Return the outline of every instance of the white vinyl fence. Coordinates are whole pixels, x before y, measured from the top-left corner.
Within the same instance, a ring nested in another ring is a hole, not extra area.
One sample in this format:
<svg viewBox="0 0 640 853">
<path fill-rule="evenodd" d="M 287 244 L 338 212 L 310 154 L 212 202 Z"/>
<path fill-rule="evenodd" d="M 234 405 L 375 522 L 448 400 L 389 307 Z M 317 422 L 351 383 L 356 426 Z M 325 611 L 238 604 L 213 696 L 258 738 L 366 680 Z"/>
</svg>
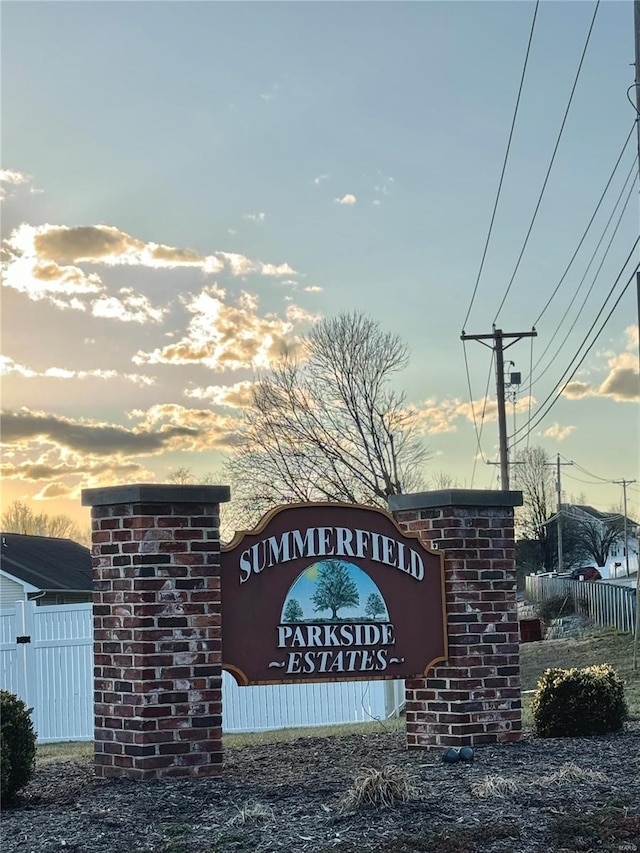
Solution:
<svg viewBox="0 0 640 853">
<path fill-rule="evenodd" d="M 32 716 L 39 743 L 93 739 L 93 624 L 91 604 L 45 606 L 37 607 L 34 602 L 19 602 L 13 607 L 0 610 L 0 688 L 16 693 L 34 710 Z M 223 676 L 223 728 L 227 733 L 369 721 L 397 715 L 404 702 L 404 681 L 384 681 L 238 687 L 234 679 L 225 672 Z"/>
<path fill-rule="evenodd" d="M 636 590 L 632 587 L 594 581 L 581 581 L 564 578 L 531 575 L 526 577 L 526 596 L 532 601 L 541 601 L 557 596 L 567 596 L 573 600 L 575 612 L 584 612 L 598 625 L 606 627 L 610 626 L 626 632 L 635 632 L 636 612 Z"/>
</svg>

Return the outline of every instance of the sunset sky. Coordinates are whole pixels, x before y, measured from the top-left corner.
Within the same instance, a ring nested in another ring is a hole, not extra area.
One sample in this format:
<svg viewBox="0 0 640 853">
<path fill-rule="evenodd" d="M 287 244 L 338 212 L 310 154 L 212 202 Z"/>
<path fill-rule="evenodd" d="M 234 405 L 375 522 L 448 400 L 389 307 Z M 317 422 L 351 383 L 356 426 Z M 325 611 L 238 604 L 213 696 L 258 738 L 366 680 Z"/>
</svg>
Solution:
<svg viewBox="0 0 640 853">
<path fill-rule="evenodd" d="M 538 338 L 515 343 L 504 355 L 523 376 L 516 409 L 517 449 L 536 444 L 581 466 L 563 469 L 563 489 L 605 510 L 620 501 L 621 489 L 604 479 L 639 479 L 637 287 L 638 193 L 634 110 L 626 94 L 633 81 L 633 4 L 601 1 L 570 109 L 527 245 L 518 263 L 562 123 L 596 4 L 548 0 L 539 6 L 503 187 L 485 263 L 473 298 L 518 91 L 535 4 L 530 2 L 4 2 L 2 13 L 2 372 L 3 508 L 16 499 L 32 501 L 35 511 L 88 518 L 80 503 L 81 487 L 166 480 L 177 467 L 191 467 L 196 477 L 219 472 L 252 381 L 280 351 L 320 318 L 351 310 L 363 311 L 409 343 L 411 364 L 397 379 L 415 410 L 432 457 L 424 477 L 445 471 L 466 487 L 496 487 L 497 430 L 491 350 L 476 341 L 466 343 L 471 395 L 460 334 L 538 330 Z M 593 345 L 557 402 L 545 411 L 593 341 Z M 487 386 L 489 391 L 479 449 L 472 414 L 480 425 Z M 630 509 L 640 506 L 638 483 L 629 489 Z"/>
</svg>

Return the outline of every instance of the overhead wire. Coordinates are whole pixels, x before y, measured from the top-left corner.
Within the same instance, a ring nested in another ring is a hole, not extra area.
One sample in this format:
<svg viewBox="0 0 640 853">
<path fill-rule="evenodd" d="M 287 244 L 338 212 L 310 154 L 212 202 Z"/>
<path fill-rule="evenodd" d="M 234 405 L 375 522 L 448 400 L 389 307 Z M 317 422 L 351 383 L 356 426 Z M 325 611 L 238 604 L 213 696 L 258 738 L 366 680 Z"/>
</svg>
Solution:
<svg viewBox="0 0 640 853">
<path fill-rule="evenodd" d="M 584 242 L 600 208 L 616 173 L 625 151 L 635 131 L 635 123 L 634 121 L 628 134 L 594 210 L 581 238 L 566 267 L 562 275 L 544 306 L 532 325 L 537 326 L 551 304 L 559 289 L 564 281 Z"/>
<path fill-rule="evenodd" d="M 470 404 L 477 444 L 477 450 L 475 455 L 471 481 L 471 489 L 473 486 L 477 463 L 478 453 L 483 462 L 486 462 L 481 445 L 481 439 L 484 422 L 491 373 L 491 369 L 493 364 L 493 353 L 491 358 L 484 399 L 480 428 L 478 427 L 472 391 L 469 367 L 465 341 L 463 341 L 463 349 L 467 381 L 470 398 Z"/>
<path fill-rule="evenodd" d="M 630 201 L 637 178 L 635 174 L 637 156 L 635 157 L 632 166 L 627 176 L 598 242 L 590 258 L 586 268 L 576 288 L 570 301 L 545 348 L 534 365 L 532 371 L 536 369 L 550 348 L 580 292 L 616 212 L 620 202 L 630 180 L 631 182 L 624 203 L 592 281 L 579 309 L 563 339 L 544 369 L 539 372 L 529 385 L 533 386 L 538 383 L 555 361 L 581 316 L 601 272 Z"/>
<path fill-rule="evenodd" d="M 595 22 L 601 0 L 596 0 L 595 7 L 573 84 L 565 111 L 539 196 L 521 249 L 514 269 L 493 321 L 495 325 L 512 287 L 531 235 L 549 179 L 551 172 L 567 120 L 579 79 Z"/>
<path fill-rule="evenodd" d="M 469 306 L 463 324 L 463 331 L 469 318 L 475 299 L 483 269 L 491 237 L 500 197 L 511 145 L 528 63 L 530 52 L 540 0 L 536 0 L 522 71 L 513 115 L 505 153 L 503 160 L 499 182 L 486 239 L 479 268 Z"/>
<path fill-rule="evenodd" d="M 540 406 L 544 406 L 554 397 L 550 404 L 544 412 L 538 412 L 534 419 L 521 427 L 512 434 L 511 439 L 527 429 L 527 435 L 543 420 L 558 400 L 596 342 L 630 285 L 634 278 L 636 270 L 632 273 L 599 329 L 575 366 L 573 364 L 583 346 L 585 345 L 597 322 L 604 311 L 609 300 L 615 288 L 623 274 L 640 241 L 640 236 L 638 236 L 602 306 L 580 345 L 576 354 L 551 392 Z M 525 439 L 526 435 L 514 440 L 513 447 Z M 564 381 L 563 387 L 557 387 Z M 570 376 L 566 376 L 570 370 Z"/>
</svg>

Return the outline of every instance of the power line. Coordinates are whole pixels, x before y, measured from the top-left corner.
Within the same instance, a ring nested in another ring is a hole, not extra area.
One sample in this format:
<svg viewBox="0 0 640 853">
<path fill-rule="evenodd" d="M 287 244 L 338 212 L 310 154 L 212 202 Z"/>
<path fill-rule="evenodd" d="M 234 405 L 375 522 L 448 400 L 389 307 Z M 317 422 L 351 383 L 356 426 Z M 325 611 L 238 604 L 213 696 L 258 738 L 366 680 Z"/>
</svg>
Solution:
<svg viewBox="0 0 640 853">
<path fill-rule="evenodd" d="M 471 481 L 471 489 L 473 486 L 477 462 L 477 456 L 479 452 L 482 462 L 486 462 L 481 446 L 481 439 L 486 409 L 491 372 L 491 368 L 493 363 L 493 353 L 491 358 L 484 398 L 483 410 L 482 412 L 480 430 L 478 427 L 471 385 L 471 381 L 466 348 L 466 343 L 463 339 L 463 350 L 466 374 L 469 393 L 471 410 L 477 444 L 477 451 L 475 455 L 474 464 Z"/>
<path fill-rule="evenodd" d="M 469 318 L 478 288 L 484 265 L 493 228 L 509 155 L 526 72 L 540 0 L 536 0 L 524 62 L 515 106 L 499 181 L 488 231 L 478 272 L 470 302 L 463 324 L 463 331 Z"/>
<path fill-rule="evenodd" d="M 596 206 L 579 242 L 560 279 L 533 325 L 537 326 L 552 302 L 569 271 L 589 231 L 602 204 L 611 183 L 615 175 L 622 158 L 635 129 L 635 121 L 629 132 L 598 201 Z M 635 158 L 632 167 L 632 171 L 635 167 Z"/>
<path fill-rule="evenodd" d="M 499 306 L 493 321 L 495 325 L 513 284 L 529 240 L 547 185 L 564 130 L 582 68 L 600 4 L 600 0 L 596 0 L 595 8 L 571 91 L 549 164 L 527 233 L 510 280 Z"/>
<path fill-rule="evenodd" d="M 590 286 L 575 317 L 560 344 L 546 366 L 530 384 L 535 385 L 545 374 L 553 363 L 564 346 L 569 336 L 575 327 L 584 309 L 591 294 L 606 260 L 625 213 L 629 204 L 637 178 L 634 174 L 635 168 L 635 157 L 632 168 L 627 177 L 602 234 L 593 252 L 582 277 L 568 305 L 547 345 L 535 364 L 533 370 L 538 366 L 548 351 L 561 328 L 579 293 L 605 236 L 620 201 L 630 179 L 633 178 L 621 211 Z"/>
<path fill-rule="evenodd" d="M 592 341 L 550 404 L 544 412 L 539 412 L 534 422 L 530 421 L 514 432 L 512 439 L 521 432 L 527 430 L 526 434 L 513 442 L 513 446 L 521 442 L 546 416 L 557 401 L 593 347 L 631 283 L 635 275 L 635 270 L 625 285 Z M 624 264 L 592 325 L 585 336 L 574 358 L 564 372 L 555 388 L 564 380 L 567 373 L 571 368 L 581 349 L 585 344 L 595 325 L 604 310 L 613 290 L 621 277 L 640 240 L 640 235 L 636 240 Z M 554 394 L 553 390 L 541 405 L 545 406 Z"/>
</svg>

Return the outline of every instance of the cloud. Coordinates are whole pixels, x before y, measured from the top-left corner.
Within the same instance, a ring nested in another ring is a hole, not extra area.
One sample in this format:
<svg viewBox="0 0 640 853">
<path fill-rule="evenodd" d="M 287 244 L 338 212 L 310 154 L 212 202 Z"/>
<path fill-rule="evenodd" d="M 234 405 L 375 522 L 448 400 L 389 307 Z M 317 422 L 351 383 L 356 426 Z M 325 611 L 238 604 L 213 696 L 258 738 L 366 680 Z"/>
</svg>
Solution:
<svg viewBox="0 0 640 853">
<path fill-rule="evenodd" d="M 264 223 L 266 216 L 265 212 L 261 212 L 254 214 L 243 214 L 242 218 L 247 221 L 250 221 L 260 223 Z"/>
<path fill-rule="evenodd" d="M 5 169 L 0 169 L 0 202 L 11 195 L 10 194 L 7 187 L 11 188 L 30 183 L 32 179 L 30 175 L 15 170 Z"/>
<path fill-rule="evenodd" d="M 244 291 L 233 304 L 226 301 L 225 291 L 214 285 L 205 288 L 185 304 L 192 316 L 185 335 L 178 341 L 148 352 L 140 350 L 133 358 L 134 363 L 185 365 L 198 363 L 217 371 L 266 367 L 297 339 L 294 330 L 296 323 L 312 322 L 314 317 L 295 305 L 288 306 L 285 320 L 271 313 L 261 316 L 258 312 L 258 297 Z"/>
<path fill-rule="evenodd" d="M 71 460 L 59 461 L 57 463 L 41 461 L 25 461 L 17 464 L 5 463 L 0 466 L 0 472 L 5 479 L 17 479 L 34 482 L 43 481 L 52 481 L 62 477 L 77 476 L 81 473 L 95 477 L 108 473 L 119 476 L 123 479 L 130 478 L 132 479 L 146 472 L 143 466 L 134 462 L 127 462 L 113 463 L 109 461 L 89 459 L 82 461 L 80 457 L 75 457 Z"/>
<path fill-rule="evenodd" d="M 236 277 L 254 274 L 277 278 L 295 275 L 296 271 L 287 263 L 277 264 L 255 261 L 239 253 L 219 252 L 204 256 L 191 249 L 178 248 L 158 243 L 145 243 L 112 226 L 90 226 L 74 227 L 46 225 L 36 227 L 24 224 L 14 230 L 3 245 L 3 285 L 25 294 L 33 301 L 46 300 L 59 308 L 82 311 L 98 318 L 138 324 L 160 323 L 168 311 L 168 306 L 156 307 L 149 298 L 126 287 L 112 294 L 98 273 L 85 271 L 80 265 L 139 265 L 156 269 L 190 268 L 209 275 L 227 272 Z"/>
<path fill-rule="evenodd" d="M 242 381 L 230 386 L 212 385 L 204 387 L 196 387 L 184 390 L 185 396 L 196 399 L 205 400 L 209 400 L 213 406 L 228 407 L 238 409 L 248 408 L 251 404 L 253 383 L 249 381 Z"/>
<path fill-rule="evenodd" d="M 419 405 L 411 407 L 410 411 L 415 417 L 417 429 L 425 434 L 432 434 L 453 432 L 457 430 L 457 420 L 461 418 L 473 423 L 475 414 L 475 420 L 478 424 L 482 421 L 487 422 L 497 420 L 498 414 L 497 400 L 493 399 L 481 399 L 470 402 L 453 398 L 439 401 L 434 398 L 429 398 Z M 516 403 L 516 412 L 529 411 L 529 397 L 525 396 Z M 535 399 L 531 397 L 531 404 L 535 403 Z"/>
<path fill-rule="evenodd" d="M 314 183 L 315 185 L 319 185 L 323 182 L 329 179 L 329 174 L 325 173 L 319 175 L 314 178 Z"/>
<path fill-rule="evenodd" d="M 569 425 L 562 427 L 558 423 L 554 423 L 542 433 L 543 436 L 554 439 L 558 441 L 562 441 L 570 435 L 575 430 L 575 426 Z"/>
<path fill-rule="evenodd" d="M 203 255 L 190 248 L 179 248 L 153 242 L 146 243 L 113 226 L 99 225 L 71 227 L 46 224 L 38 227 L 23 224 L 12 233 L 5 243 L 8 248 L 17 257 L 42 259 L 64 265 L 87 263 L 110 266 L 121 265 L 138 265 L 156 269 L 193 268 L 201 269 L 204 273 L 215 274 L 227 270 L 234 275 L 244 275 L 255 272 L 265 275 L 281 275 L 294 273 L 288 264 L 273 265 L 252 260 L 241 254 L 218 251 L 208 255 Z"/>
<path fill-rule="evenodd" d="M 594 393 L 593 386 L 589 383 L 578 381 L 575 381 L 568 383 L 564 390 L 563 395 L 571 399 L 581 399 Z"/>
<path fill-rule="evenodd" d="M 168 309 L 164 308 L 154 308 L 146 296 L 134 293 L 130 288 L 123 288 L 119 290 L 120 297 L 103 295 L 91 304 L 91 312 L 94 317 L 119 320 L 123 322 L 133 322 L 142 324 L 147 322 L 160 323 Z"/>
<path fill-rule="evenodd" d="M 40 261 L 33 257 L 18 257 L 7 265 L 4 274 L 4 285 L 23 293 L 35 301 L 50 297 L 62 299 L 69 297 L 81 297 L 102 292 L 104 286 L 99 276 L 94 273 L 87 274 L 77 266 L 62 266 L 51 260 Z M 86 306 L 81 302 L 83 311 Z"/>
<path fill-rule="evenodd" d="M 305 293 L 306 292 L 313 293 L 319 293 L 323 291 L 323 288 L 320 286 L 313 285 L 315 286 L 308 286 L 304 288 Z"/>
<path fill-rule="evenodd" d="M 640 400 L 640 379 L 637 354 L 638 338 L 638 326 L 630 326 L 624 331 L 627 339 L 625 351 L 610 355 L 607 359 L 608 374 L 599 385 L 593 382 L 578 381 L 570 382 L 563 391 L 563 395 L 570 399 L 582 399 L 586 397 L 607 397 L 617 402 L 635 402 Z"/>
<path fill-rule="evenodd" d="M 274 83 L 267 92 L 260 94 L 260 98 L 265 102 L 269 102 L 273 100 L 278 96 L 279 90 L 279 83 Z"/>
<path fill-rule="evenodd" d="M 180 449 L 190 438 L 197 437 L 197 430 L 186 426 L 150 431 L 143 428 L 130 430 L 124 427 L 87 420 L 76 420 L 23 408 L 17 411 L 6 411 L 0 414 L 2 443 L 11 446 L 20 446 L 32 440 L 49 443 L 79 453 L 99 456 L 118 455 L 151 455 L 170 449 Z"/>
<path fill-rule="evenodd" d="M 377 176 L 377 182 L 373 189 L 374 194 L 378 197 L 373 202 L 373 204 L 378 205 L 381 203 L 381 199 L 390 195 L 392 191 L 395 180 L 392 176 L 385 176 L 382 172 L 378 171 Z"/>
<path fill-rule="evenodd" d="M 235 445 L 238 435 L 238 422 L 235 417 L 218 413 L 210 409 L 197 409 L 189 408 L 173 403 L 154 404 L 147 411 L 135 410 L 129 413 L 130 418 L 141 419 L 136 429 L 153 432 L 158 430 L 162 433 L 169 433 L 175 430 L 186 429 L 190 431 L 190 436 L 179 449 L 192 451 L 209 451 L 214 449 L 225 450 Z"/>
<path fill-rule="evenodd" d="M 6 183 L 12 185 L 17 185 L 27 183 L 31 181 L 31 176 L 25 173 L 8 169 L 0 169 L 0 183 Z"/>
<path fill-rule="evenodd" d="M 38 371 L 16 362 L 9 357 L 0 355 L 0 375 L 7 375 L 16 374 L 26 379 L 35 378 L 47 378 L 67 380 L 72 379 L 91 379 L 112 380 L 119 379 L 142 386 L 149 386 L 155 384 L 155 379 L 138 373 L 119 373 L 114 370 L 103 370 L 99 369 L 87 370 L 74 370 L 57 367 L 50 367 L 43 371 Z"/>
<path fill-rule="evenodd" d="M 351 194 L 345 194 L 342 198 L 338 198 L 334 199 L 335 202 L 342 205 L 352 205 L 356 203 L 357 199 L 355 195 Z"/>
</svg>

